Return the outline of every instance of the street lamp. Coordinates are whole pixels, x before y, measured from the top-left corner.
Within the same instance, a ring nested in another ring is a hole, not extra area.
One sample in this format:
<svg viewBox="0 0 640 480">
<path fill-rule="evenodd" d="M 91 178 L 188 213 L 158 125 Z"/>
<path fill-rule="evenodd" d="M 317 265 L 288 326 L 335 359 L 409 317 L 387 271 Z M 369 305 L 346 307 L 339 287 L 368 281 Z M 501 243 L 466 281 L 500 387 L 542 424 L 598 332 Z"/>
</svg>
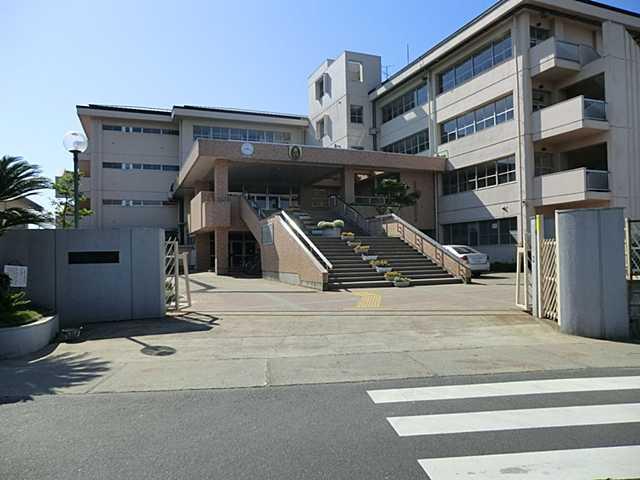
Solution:
<svg viewBox="0 0 640 480">
<path fill-rule="evenodd" d="M 74 182 L 74 226 L 77 230 L 79 223 L 79 185 L 78 162 L 78 154 L 83 152 L 87 149 L 88 143 L 87 137 L 81 132 L 70 131 L 65 134 L 63 141 L 64 148 L 69 152 L 73 154 L 74 166 L 73 174 Z"/>
</svg>

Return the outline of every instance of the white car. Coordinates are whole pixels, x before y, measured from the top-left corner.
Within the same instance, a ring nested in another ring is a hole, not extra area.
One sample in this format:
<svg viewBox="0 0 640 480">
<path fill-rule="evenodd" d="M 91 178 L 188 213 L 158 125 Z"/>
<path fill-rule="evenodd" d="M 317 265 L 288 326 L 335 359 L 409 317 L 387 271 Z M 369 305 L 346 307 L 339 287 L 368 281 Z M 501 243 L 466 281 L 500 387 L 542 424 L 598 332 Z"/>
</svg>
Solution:
<svg viewBox="0 0 640 480">
<path fill-rule="evenodd" d="M 488 273 L 490 270 L 490 263 L 488 255 L 479 252 L 471 247 L 463 245 L 447 245 L 442 247 L 467 264 L 474 275 L 474 276 L 478 276 L 483 273 Z"/>
</svg>

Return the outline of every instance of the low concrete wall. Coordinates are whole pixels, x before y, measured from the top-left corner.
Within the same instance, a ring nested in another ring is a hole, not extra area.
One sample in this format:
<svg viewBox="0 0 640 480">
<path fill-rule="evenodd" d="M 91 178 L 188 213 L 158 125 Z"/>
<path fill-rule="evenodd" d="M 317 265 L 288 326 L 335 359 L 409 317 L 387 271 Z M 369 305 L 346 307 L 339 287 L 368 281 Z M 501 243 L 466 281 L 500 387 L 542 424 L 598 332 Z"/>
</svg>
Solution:
<svg viewBox="0 0 640 480">
<path fill-rule="evenodd" d="M 4 328 L 0 328 L 0 359 L 15 357 L 28 354 L 39 350 L 49 344 L 56 336 L 59 330 L 59 323 L 58 316 L 53 316 L 45 317 L 35 322 L 26 325 Z"/>
<path fill-rule="evenodd" d="M 0 239 L 0 267 L 7 264 L 28 266 L 27 294 L 34 305 L 57 313 L 62 327 L 98 322 L 161 317 L 165 314 L 164 283 L 164 230 L 156 228 L 124 228 L 99 230 L 28 230 L 7 232 Z"/>
<path fill-rule="evenodd" d="M 270 224 L 273 229 L 273 244 L 261 244 L 261 256 L 263 277 L 276 280 L 295 285 L 299 285 L 321 290 L 327 286 L 328 272 L 305 247 L 288 227 L 280 217 L 275 216 L 266 220 L 264 224 Z"/>
<path fill-rule="evenodd" d="M 571 334 L 604 339 L 623 339 L 629 337 L 629 321 L 624 252 L 624 221 L 622 208 L 565 210 L 556 212 L 556 237 L 558 244 L 558 257 L 557 262 L 559 286 L 559 325 L 562 332 Z"/>
</svg>

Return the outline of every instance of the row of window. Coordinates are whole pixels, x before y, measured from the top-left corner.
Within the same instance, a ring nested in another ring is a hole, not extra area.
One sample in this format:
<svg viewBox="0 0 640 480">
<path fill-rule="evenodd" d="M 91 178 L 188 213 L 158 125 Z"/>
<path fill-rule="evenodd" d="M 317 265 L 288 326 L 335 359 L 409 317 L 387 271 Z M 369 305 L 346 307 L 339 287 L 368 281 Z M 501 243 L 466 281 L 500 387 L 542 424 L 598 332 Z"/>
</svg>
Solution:
<svg viewBox="0 0 640 480">
<path fill-rule="evenodd" d="M 291 143 L 291 132 L 260 130 L 256 129 L 236 128 L 221 127 L 201 126 L 195 125 L 193 128 L 193 137 L 194 141 L 200 138 L 207 139 L 229 140 L 244 141 L 249 141 L 263 143 L 274 143 L 287 144 Z"/>
<path fill-rule="evenodd" d="M 103 168 L 113 169 L 130 170 L 145 170 L 166 171 L 170 171 L 175 172 L 179 171 L 180 166 L 176 165 L 155 164 L 139 163 L 134 163 L 112 162 L 103 162 Z"/>
<path fill-rule="evenodd" d="M 512 57 L 512 44 L 510 32 L 503 38 L 486 45 L 476 53 L 470 56 L 449 69 L 438 75 L 438 90 L 440 94 L 450 90 Z"/>
<path fill-rule="evenodd" d="M 382 107 L 382 122 L 385 123 L 402 114 L 411 110 L 417 106 L 426 104 L 428 100 L 428 84 L 425 82 L 396 99 L 390 102 Z"/>
<path fill-rule="evenodd" d="M 483 221 L 452 224 L 443 225 L 444 235 L 444 244 L 454 244 L 475 246 L 480 245 L 510 245 L 517 244 L 517 217 L 498 219 Z"/>
<path fill-rule="evenodd" d="M 382 151 L 395 153 L 416 154 L 429 149 L 429 130 L 427 129 L 421 131 L 390 144 L 382 147 Z"/>
<path fill-rule="evenodd" d="M 109 125 L 103 124 L 101 128 L 105 131 L 113 131 L 127 133 L 144 133 L 151 134 L 174 135 L 179 135 L 179 130 L 175 129 L 144 127 L 127 126 L 117 125 Z"/>
<path fill-rule="evenodd" d="M 516 180 L 516 168 L 514 155 L 508 157 L 483 163 L 449 172 L 443 173 L 443 193 L 444 195 L 480 189 L 506 183 L 513 182 Z"/>
<path fill-rule="evenodd" d="M 441 144 L 443 144 L 475 133 L 498 124 L 505 122 L 514 118 L 513 99 L 512 94 L 489 104 L 455 118 L 440 124 L 441 138 Z"/>
<path fill-rule="evenodd" d="M 168 206 L 172 206 L 177 205 L 177 202 L 172 200 L 160 201 L 162 200 L 133 200 L 111 199 L 103 199 L 103 205 L 113 206 L 130 207 L 149 207 Z"/>
</svg>

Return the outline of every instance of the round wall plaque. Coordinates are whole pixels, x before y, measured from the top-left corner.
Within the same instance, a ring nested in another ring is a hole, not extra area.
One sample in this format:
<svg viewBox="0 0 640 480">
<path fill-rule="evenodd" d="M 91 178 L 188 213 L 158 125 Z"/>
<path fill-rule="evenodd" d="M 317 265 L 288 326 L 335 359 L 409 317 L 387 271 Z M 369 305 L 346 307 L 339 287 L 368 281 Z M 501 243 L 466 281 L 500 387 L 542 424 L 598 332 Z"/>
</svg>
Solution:
<svg viewBox="0 0 640 480">
<path fill-rule="evenodd" d="M 254 148 L 253 144 L 249 143 L 243 143 L 241 146 L 241 151 L 242 155 L 247 156 L 252 156 L 254 153 Z"/>
</svg>

